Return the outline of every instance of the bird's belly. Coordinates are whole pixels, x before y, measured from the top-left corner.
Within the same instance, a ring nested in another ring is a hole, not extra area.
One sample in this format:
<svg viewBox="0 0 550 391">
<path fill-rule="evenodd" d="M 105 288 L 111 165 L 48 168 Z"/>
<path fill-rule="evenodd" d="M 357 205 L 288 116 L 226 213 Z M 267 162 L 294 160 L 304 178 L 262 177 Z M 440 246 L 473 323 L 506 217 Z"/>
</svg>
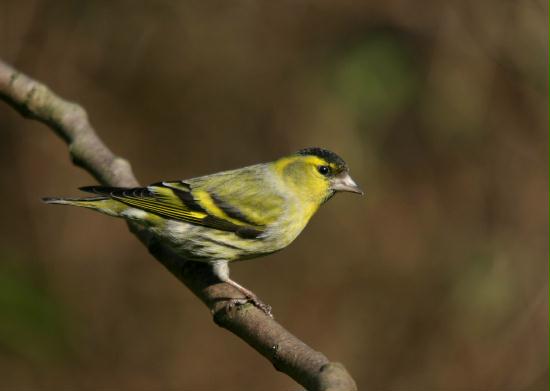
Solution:
<svg viewBox="0 0 550 391">
<path fill-rule="evenodd" d="M 306 218 L 291 219 L 281 218 L 277 223 L 270 226 L 258 237 L 249 239 L 241 237 L 232 232 L 224 231 L 173 220 L 165 220 L 163 225 L 149 228 L 179 255 L 188 260 L 207 262 L 218 260 L 234 261 L 254 258 L 281 250 L 290 244 L 301 232 L 305 226 L 310 216 Z"/>
<path fill-rule="evenodd" d="M 225 260 L 232 261 L 252 258 L 271 253 L 279 249 L 274 247 L 273 241 L 258 239 L 248 239 L 242 238 L 234 233 L 176 221 L 167 221 L 163 227 L 157 227 L 152 229 L 156 235 L 160 237 L 162 241 L 170 247 L 179 255 L 188 260 L 196 261 L 209 262 L 217 260 Z"/>
</svg>

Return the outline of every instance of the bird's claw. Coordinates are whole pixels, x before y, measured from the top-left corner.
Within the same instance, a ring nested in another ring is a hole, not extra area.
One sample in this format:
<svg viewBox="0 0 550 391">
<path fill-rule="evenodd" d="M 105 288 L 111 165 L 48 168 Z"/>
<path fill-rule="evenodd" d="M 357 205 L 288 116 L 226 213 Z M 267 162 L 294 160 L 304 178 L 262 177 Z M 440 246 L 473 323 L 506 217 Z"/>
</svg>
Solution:
<svg viewBox="0 0 550 391">
<path fill-rule="evenodd" d="M 248 297 L 244 298 L 234 298 L 229 300 L 227 304 L 227 309 L 230 310 L 234 309 L 236 306 L 240 306 L 250 302 L 256 307 L 263 311 L 269 317 L 273 318 L 272 309 L 270 305 L 264 303 L 256 297 Z"/>
<path fill-rule="evenodd" d="M 261 310 L 268 316 L 272 318 L 273 318 L 272 310 L 271 306 L 265 303 L 264 303 L 256 297 L 255 297 L 247 299 L 252 303 L 252 304 Z"/>
<path fill-rule="evenodd" d="M 234 298 L 228 300 L 226 306 L 227 310 L 232 310 L 238 306 L 240 306 L 246 304 L 248 301 L 248 299 L 242 298 Z"/>
</svg>

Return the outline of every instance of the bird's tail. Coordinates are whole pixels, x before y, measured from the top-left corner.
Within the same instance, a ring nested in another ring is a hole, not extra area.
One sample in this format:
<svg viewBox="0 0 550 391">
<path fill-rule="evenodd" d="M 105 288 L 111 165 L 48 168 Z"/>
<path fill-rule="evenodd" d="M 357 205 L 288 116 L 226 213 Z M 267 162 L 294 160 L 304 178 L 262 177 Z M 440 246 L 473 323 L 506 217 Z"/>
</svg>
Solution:
<svg viewBox="0 0 550 391">
<path fill-rule="evenodd" d="M 108 215 L 119 217 L 123 211 L 127 209 L 127 206 L 119 202 L 108 197 L 77 198 L 64 198 L 46 197 L 41 200 L 48 204 L 55 204 L 77 206 L 95 210 Z"/>
</svg>

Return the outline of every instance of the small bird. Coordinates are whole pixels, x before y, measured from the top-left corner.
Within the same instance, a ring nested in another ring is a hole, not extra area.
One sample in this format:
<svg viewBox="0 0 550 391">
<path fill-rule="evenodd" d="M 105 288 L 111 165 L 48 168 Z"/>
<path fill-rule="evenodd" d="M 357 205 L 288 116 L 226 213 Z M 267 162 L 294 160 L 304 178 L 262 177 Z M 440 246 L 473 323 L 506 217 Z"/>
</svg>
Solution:
<svg viewBox="0 0 550 391">
<path fill-rule="evenodd" d="M 350 176 L 346 162 L 336 154 L 325 149 L 313 147 L 304 149 L 274 161 L 185 180 L 165 181 L 138 188 L 126 188 L 99 186 L 87 186 L 79 189 L 96 195 L 90 198 L 43 198 L 46 203 L 78 206 L 95 210 L 108 215 L 139 223 L 156 238 L 185 260 L 209 263 L 216 277 L 238 289 L 247 299 L 233 299 L 232 304 L 249 301 L 271 316 L 270 307 L 261 302 L 255 294 L 229 278 L 229 262 L 254 258 L 272 253 L 285 248 L 299 235 L 318 208 L 337 192 L 363 193 Z"/>
</svg>

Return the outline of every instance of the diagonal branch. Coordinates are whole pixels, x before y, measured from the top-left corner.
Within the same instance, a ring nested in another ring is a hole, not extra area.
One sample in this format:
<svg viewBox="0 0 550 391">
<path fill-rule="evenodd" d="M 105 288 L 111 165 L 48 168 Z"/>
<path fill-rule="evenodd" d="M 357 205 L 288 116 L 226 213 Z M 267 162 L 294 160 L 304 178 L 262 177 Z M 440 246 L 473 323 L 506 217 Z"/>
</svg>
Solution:
<svg viewBox="0 0 550 391">
<path fill-rule="evenodd" d="M 214 321 L 220 326 L 237 335 L 270 361 L 276 369 L 285 373 L 309 390 L 351 391 L 357 389 L 354 381 L 341 364 L 330 362 L 323 354 L 312 349 L 260 310 L 251 305 L 240 306 L 228 312 L 225 305 L 227 298 L 239 297 L 239 292 L 233 287 L 217 280 L 213 275 L 208 265 L 194 262 L 186 262 L 159 243 L 138 225 L 129 223 L 130 229 L 148 248 L 155 258 L 159 261 L 209 307 L 214 315 Z M 129 187 L 138 186 L 138 182 L 132 172 L 129 162 L 113 154 L 97 135 L 90 123 L 84 109 L 78 105 L 62 99 L 44 85 L 22 74 L 0 60 L 0 98 L 24 116 L 41 122 L 53 129 L 68 145 L 72 161 L 87 171 L 104 185 Z"/>
</svg>

